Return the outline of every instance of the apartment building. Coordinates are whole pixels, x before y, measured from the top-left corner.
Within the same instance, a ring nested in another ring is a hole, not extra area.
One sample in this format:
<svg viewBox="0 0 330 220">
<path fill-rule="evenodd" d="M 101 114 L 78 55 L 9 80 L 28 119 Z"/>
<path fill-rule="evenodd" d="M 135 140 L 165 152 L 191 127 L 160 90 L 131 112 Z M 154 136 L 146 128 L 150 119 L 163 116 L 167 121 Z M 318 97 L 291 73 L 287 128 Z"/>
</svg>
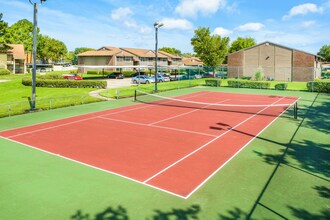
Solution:
<svg viewBox="0 0 330 220">
<path fill-rule="evenodd" d="M 25 55 L 24 46 L 20 44 L 3 44 L 1 45 L 0 46 L 0 68 L 4 68 L 9 70 L 11 73 L 16 74 L 25 74 L 26 72 L 26 57 Z"/>
</svg>

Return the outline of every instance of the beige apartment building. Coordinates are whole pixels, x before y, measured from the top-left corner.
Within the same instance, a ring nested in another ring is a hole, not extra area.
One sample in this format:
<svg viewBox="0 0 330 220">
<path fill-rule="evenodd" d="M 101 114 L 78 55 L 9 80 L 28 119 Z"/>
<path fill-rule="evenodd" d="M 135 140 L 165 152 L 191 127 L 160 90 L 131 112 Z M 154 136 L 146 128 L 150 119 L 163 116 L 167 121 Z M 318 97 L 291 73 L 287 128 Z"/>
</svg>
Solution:
<svg viewBox="0 0 330 220">
<path fill-rule="evenodd" d="M 20 44 L 3 44 L 1 45 L 0 46 L 0 68 L 4 68 L 9 70 L 11 73 L 16 74 L 25 74 L 26 72 L 26 58 L 24 50 L 24 46 Z"/>
<path fill-rule="evenodd" d="M 97 50 L 88 51 L 78 54 L 78 67 L 79 72 L 86 72 L 88 69 L 79 66 L 95 66 L 95 70 L 99 66 L 109 66 L 109 70 L 115 70 L 114 66 L 122 67 L 123 66 L 130 66 L 125 69 L 132 69 L 136 66 L 148 66 L 153 67 L 155 64 L 155 53 L 153 50 L 132 48 L 118 48 L 114 47 L 104 46 Z M 182 58 L 177 55 L 173 55 L 159 50 L 158 57 L 158 66 L 170 67 L 181 66 L 183 65 Z"/>
<path fill-rule="evenodd" d="M 232 78 L 244 76 L 249 76 L 253 77 L 258 69 L 263 71 L 265 78 L 269 80 L 290 81 L 309 81 L 319 76 L 321 72 L 321 57 L 316 55 L 299 50 L 291 48 L 270 42 L 266 42 L 232 53 L 228 55 L 228 77 Z"/>
</svg>

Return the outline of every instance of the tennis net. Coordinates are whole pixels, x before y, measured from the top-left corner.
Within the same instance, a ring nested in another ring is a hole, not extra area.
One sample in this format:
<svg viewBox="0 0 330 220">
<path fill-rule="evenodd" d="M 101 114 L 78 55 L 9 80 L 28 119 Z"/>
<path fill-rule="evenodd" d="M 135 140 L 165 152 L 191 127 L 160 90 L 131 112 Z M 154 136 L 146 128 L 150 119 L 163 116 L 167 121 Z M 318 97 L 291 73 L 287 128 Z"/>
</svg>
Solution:
<svg viewBox="0 0 330 220">
<path fill-rule="evenodd" d="M 276 103 L 270 104 L 235 104 L 215 103 L 211 103 L 181 99 L 174 98 L 161 96 L 156 94 L 153 94 L 138 90 L 135 90 L 134 100 L 138 102 L 154 105 L 168 106 L 172 107 L 187 108 L 207 110 L 218 111 L 227 111 L 234 112 L 255 114 L 262 110 L 263 111 L 267 109 L 267 115 L 277 115 L 282 112 L 288 109 L 293 105 L 293 112 L 294 118 L 297 118 L 298 110 L 297 103 L 296 101 L 292 103 L 286 104 L 280 104 Z"/>
</svg>

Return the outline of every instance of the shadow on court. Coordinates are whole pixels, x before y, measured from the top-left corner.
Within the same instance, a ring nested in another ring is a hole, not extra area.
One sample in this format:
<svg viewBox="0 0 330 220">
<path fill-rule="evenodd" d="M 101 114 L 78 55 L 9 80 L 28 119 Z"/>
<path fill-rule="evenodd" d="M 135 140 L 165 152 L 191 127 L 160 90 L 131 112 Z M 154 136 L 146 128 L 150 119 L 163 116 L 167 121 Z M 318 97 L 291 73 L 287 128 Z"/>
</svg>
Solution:
<svg viewBox="0 0 330 220">
<path fill-rule="evenodd" d="M 170 211 L 154 210 L 155 214 L 153 216 L 147 217 L 146 216 L 145 220 L 182 220 L 199 219 L 198 214 L 200 213 L 201 209 L 199 205 L 193 205 L 185 209 L 173 208 Z M 116 207 L 118 208 L 109 207 L 107 208 L 103 211 L 94 215 L 94 216 L 88 213 L 84 213 L 83 211 L 79 210 L 75 211 L 77 212 L 71 216 L 71 220 L 129 220 L 129 214 L 127 210 L 121 206 Z"/>
</svg>

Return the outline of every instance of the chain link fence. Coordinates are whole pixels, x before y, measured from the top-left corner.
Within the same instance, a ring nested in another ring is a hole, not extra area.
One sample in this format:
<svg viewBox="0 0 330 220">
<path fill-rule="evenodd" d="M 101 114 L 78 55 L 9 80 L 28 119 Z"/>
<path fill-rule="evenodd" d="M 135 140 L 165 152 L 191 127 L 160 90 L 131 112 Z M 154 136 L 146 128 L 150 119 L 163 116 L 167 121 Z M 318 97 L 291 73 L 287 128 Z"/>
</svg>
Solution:
<svg viewBox="0 0 330 220">
<path fill-rule="evenodd" d="M 237 78 L 239 79 L 254 78 L 256 73 L 258 70 L 262 72 L 264 77 L 264 80 L 277 81 L 291 82 L 296 81 L 301 82 L 314 81 L 315 78 L 321 78 L 321 68 L 307 67 L 292 67 L 294 68 L 288 67 L 261 67 L 263 68 L 252 66 L 228 66 L 228 78 Z"/>
<path fill-rule="evenodd" d="M 65 107 L 70 106 L 80 105 L 93 102 L 102 101 L 99 99 L 95 98 L 88 95 L 76 95 L 72 96 L 67 96 L 59 97 L 47 98 L 37 99 L 36 102 L 36 109 L 41 110 L 49 110 L 57 108 Z M 0 117 L 5 117 L 20 114 L 27 112 L 31 109 L 31 104 L 29 100 L 25 100 L 27 101 L 13 102 L 2 104 L 0 104 Z"/>
</svg>

